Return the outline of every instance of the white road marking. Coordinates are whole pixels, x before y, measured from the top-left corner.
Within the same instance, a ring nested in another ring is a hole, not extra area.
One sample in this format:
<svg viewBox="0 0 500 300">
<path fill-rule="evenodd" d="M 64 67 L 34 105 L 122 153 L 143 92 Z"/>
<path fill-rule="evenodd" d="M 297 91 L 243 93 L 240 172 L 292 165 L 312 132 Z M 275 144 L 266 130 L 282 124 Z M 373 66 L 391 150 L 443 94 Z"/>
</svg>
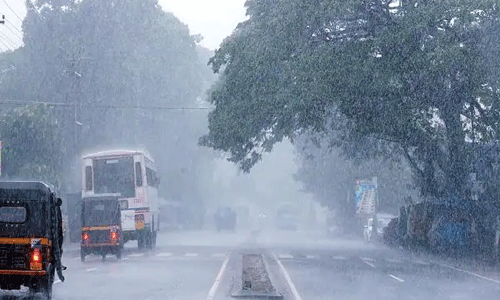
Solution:
<svg viewBox="0 0 500 300">
<path fill-rule="evenodd" d="M 314 259 L 318 257 L 314 255 L 313 255 L 306 255 L 306 258 L 309 259 Z"/>
<path fill-rule="evenodd" d="M 126 256 L 128 257 L 140 257 L 144 256 L 144 253 L 134 253 L 136 254 L 130 254 Z"/>
<path fill-rule="evenodd" d="M 436 264 L 441 266 L 447 268 L 465 273 L 472 276 L 495 283 L 500 284 L 500 280 L 493 279 L 482 275 L 465 270 L 451 266 L 445 264 L 437 263 Z"/>
<path fill-rule="evenodd" d="M 282 273 L 293 295 L 295 300 L 302 300 L 302 299 L 296 288 L 287 271 L 284 266 L 281 262 L 278 257 L 274 252 L 274 257 L 279 266 Z"/>
<path fill-rule="evenodd" d="M 365 261 L 364 262 L 364 263 L 372 267 L 373 268 L 375 268 L 375 265 L 369 262 Z"/>
<path fill-rule="evenodd" d="M 347 258 L 343 256 L 332 256 L 332 259 L 339 260 L 347 260 Z"/>
<path fill-rule="evenodd" d="M 172 253 L 160 253 L 155 256 L 159 257 L 169 257 L 173 255 Z"/>
<path fill-rule="evenodd" d="M 63 282 L 60 280 L 55 280 L 54 283 L 55 284 Z"/>
<path fill-rule="evenodd" d="M 207 300 L 213 300 L 221 281 L 229 261 L 230 255 L 227 255 L 216 278 L 214 283 L 209 292 L 207 298 Z"/>
<path fill-rule="evenodd" d="M 417 260 L 413 262 L 416 264 L 425 265 L 430 265 L 430 263 L 428 262 Z"/>
<path fill-rule="evenodd" d="M 197 257 L 198 255 L 198 253 L 185 253 L 184 256 L 187 257 Z"/>
<path fill-rule="evenodd" d="M 212 257 L 224 257 L 227 255 L 224 253 L 216 253 L 212 254 Z"/>
<path fill-rule="evenodd" d="M 390 277 L 400 282 L 404 282 L 404 280 L 398 277 L 391 274 L 388 274 Z"/>
<path fill-rule="evenodd" d="M 99 268 L 96 267 L 92 268 L 86 269 L 86 272 L 92 272 L 98 269 Z"/>
<path fill-rule="evenodd" d="M 293 255 L 289 254 L 278 254 L 278 257 L 281 259 L 292 259 L 293 257 Z"/>
<path fill-rule="evenodd" d="M 366 261 L 370 261 L 374 262 L 375 260 L 375 259 L 367 257 L 360 257 L 361 260 Z"/>
</svg>

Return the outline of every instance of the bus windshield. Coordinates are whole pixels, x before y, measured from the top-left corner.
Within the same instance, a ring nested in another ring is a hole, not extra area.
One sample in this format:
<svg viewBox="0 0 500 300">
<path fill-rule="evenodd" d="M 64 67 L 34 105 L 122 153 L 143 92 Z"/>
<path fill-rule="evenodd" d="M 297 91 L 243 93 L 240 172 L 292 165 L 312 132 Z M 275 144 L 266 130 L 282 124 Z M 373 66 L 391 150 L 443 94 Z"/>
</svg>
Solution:
<svg viewBox="0 0 500 300">
<path fill-rule="evenodd" d="M 132 157 L 122 157 L 124 158 L 104 159 L 100 159 L 94 160 L 93 166 L 94 172 L 94 190 L 95 194 L 112 193 L 120 193 L 122 197 L 128 198 L 131 197 L 135 197 L 134 169 Z"/>
</svg>

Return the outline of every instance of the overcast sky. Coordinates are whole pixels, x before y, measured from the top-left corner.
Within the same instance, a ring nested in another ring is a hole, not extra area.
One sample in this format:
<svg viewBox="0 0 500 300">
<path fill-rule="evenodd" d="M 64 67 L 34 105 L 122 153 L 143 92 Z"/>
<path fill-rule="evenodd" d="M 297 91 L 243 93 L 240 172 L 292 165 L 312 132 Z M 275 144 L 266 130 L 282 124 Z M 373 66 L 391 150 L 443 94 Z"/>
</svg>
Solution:
<svg viewBox="0 0 500 300">
<path fill-rule="evenodd" d="M 245 0 L 159 0 L 160 5 L 167 11 L 173 12 L 182 22 L 188 25 L 192 34 L 201 34 L 204 38 L 201 44 L 210 49 L 216 49 L 220 44 L 224 38 L 230 34 L 237 24 L 245 19 L 245 10 L 244 6 Z M 24 4 L 25 0 L 0 0 L 0 14 L 4 14 L 7 21 L 6 24 L 0 26 L 0 48 L 3 52 L 8 49 L 14 49 L 22 45 L 21 25 L 26 13 L 26 9 Z"/>
</svg>

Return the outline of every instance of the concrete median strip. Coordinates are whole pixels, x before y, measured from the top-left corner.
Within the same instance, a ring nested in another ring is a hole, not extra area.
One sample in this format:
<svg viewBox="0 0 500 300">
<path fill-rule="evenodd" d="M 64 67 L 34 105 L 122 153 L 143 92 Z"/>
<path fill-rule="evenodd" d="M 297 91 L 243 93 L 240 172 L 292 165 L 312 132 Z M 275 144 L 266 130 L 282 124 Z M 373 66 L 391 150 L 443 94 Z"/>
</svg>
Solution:
<svg viewBox="0 0 500 300">
<path fill-rule="evenodd" d="M 274 299 L 279 300 L 283 299 L 283 295 L 276 290 L 275 283 L 276 283 L 270 271 L 270 268 L 263 254 L 261 253 L 242 253 L 241 260 L 241 279 L 237 287 L 231 294 L 231 298 L 250 299 L 265 299 L 272 300 Z"/>
</svg>

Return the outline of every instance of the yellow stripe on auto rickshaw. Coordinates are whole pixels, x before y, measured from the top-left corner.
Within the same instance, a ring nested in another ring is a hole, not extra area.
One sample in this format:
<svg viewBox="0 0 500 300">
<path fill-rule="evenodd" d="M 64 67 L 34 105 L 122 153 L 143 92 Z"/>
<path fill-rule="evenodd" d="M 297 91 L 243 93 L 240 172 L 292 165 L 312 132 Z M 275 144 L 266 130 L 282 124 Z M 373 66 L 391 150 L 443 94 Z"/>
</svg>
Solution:
<svg viewBox="0 0 500 300">
<path fill-rule="evenodd" d="M 51 241 L 47 238 L 16 238 L 4 237 L 0 237 L 0 244 L 31 244 L 32 239 L 36 239 L 41 241 L 39 242 L 43 245 L 51 245 Z"/>
<path fill-rule="evenodd" d="M 81 230 L 84 231 L 88 231 L 103 230 L 107 230 L 111 229 L 111 226 L 96 226 L 94 227 L 82 227 Z"/>
<path fill-rule="evenodd" d="M 36 276 L 41 276 L 46 275 L 47 272 L 44 270 L 33 271 L 31 270 L 0 270 L 0 275 L 17 275 Z"/>
</svg>

